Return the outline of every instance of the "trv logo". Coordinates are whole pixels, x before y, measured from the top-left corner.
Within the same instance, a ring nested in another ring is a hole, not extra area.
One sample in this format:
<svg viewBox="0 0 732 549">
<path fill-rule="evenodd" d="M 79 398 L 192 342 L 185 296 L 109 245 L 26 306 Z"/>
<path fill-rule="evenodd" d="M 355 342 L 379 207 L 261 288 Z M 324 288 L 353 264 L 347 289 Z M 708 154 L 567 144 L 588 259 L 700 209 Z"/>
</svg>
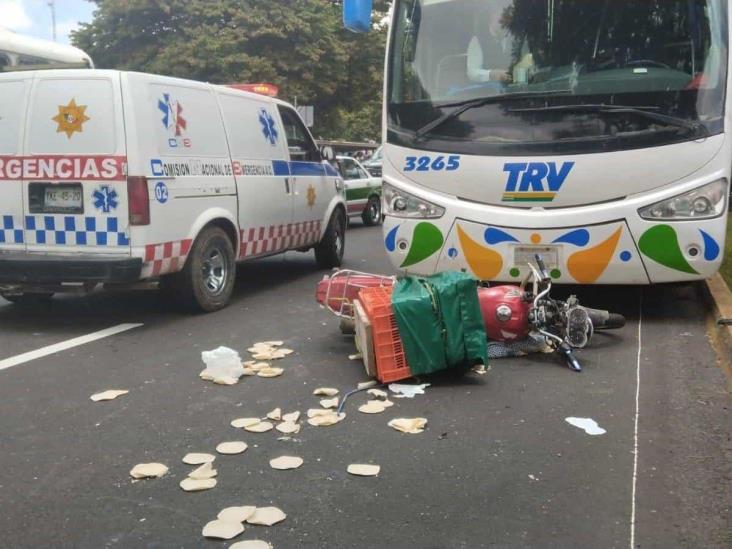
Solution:
<svg viewBox="0 0 732 549">
<path fill-rule="evenodd" d="M 530 163 L 505 163 L 503 169 L 508 175 L 502 201 L 543 202 L 552 202 L 576 163 L 573 162 L 564 162 L 558 167 L 556 162 L 532 162 Z"/>
</svg>

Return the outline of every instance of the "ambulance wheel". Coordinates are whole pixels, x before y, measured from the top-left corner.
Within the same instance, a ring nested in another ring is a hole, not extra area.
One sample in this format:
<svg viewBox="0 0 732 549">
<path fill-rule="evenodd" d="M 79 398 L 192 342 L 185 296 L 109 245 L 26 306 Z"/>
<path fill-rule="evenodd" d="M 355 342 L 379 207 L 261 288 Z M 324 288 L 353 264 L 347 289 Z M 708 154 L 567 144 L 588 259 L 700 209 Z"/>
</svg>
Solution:
<svg viewBox="0 0 732 549">
<path fill-rule="evenodd" d="M 228 303 L 232 294 L 235 281 L 236 267 L 233 246 L 226 233 L 218 227 L 208 227 L 201 232 L 193 245 L 184 269 L 172 277 L 171 281 L 178 291 L 178 297 L 183 299 L 187 307 L 196 311 L 211 312 L 224 308 Z"/>
<path fill-rule="evenodd" d="M 365 209 L 362 214 L 362 220 L 366 226 L 373 226 L 378 225 L 381 221 L 381 202 L 379 196 L 371 196 L 369 199 Z"/>
<path fill-rule="evenodd" d="M 0 296 L 7 301 L 17 305 L 36 306 L 49 303 L 54 294 L 52 293 L 34 293 L 12 294 L 8 294 L 2 293 Z"/>
<path fill-rule="evenodd" d="M 346 216 L 342 209 L 338 208 L 332 215 L 324 236 L 320 243 L 315 246 L 315 255 L 318 266 L 325 269 L 330 269 L 341 266 L 345 245 L 345 238 Z"/>
</svg>

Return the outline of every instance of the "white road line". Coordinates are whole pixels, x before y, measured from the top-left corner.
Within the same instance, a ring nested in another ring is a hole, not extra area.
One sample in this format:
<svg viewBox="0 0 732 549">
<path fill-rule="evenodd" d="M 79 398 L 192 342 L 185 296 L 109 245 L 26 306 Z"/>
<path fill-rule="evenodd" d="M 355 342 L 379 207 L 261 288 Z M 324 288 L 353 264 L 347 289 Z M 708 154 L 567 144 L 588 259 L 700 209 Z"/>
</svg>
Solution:
<svg viewBox="0 0 732 549">
<path fill-rule="evenodd" d="M 638 335 L 638 350 L 637 355 L 636 378 L 635 411 L 634 434 L 634 457 L 632 483 L 632 495 L 630 525 L 630 548 L 634 549 L 635 543 L 636 509 L 637 469 L 638 471 L 638 437 L 639 415 L 640 377 L 641 354 L 642 348 L 642 298 L 643 294 L 641 289 L 639 304 Z"/>
<path fill-rule="evenodd" d="M 109 328 L 86 335 L 48 346 L 12 357 L 0 360 L 0 370 L 6 369 L 72 348 L 86 344 L 130 330 L 139 327 L 143 326 L 143 324 L 121 324 Z"/>
</svg>

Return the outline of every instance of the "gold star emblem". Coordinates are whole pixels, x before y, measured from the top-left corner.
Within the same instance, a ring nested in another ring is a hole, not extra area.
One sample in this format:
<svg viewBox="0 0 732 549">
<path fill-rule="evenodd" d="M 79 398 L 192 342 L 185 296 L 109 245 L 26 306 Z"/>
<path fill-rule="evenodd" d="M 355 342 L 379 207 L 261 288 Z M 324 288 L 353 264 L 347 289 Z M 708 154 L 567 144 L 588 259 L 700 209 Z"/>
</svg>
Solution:
<svg viewBox="0 0 732 549">
<path fill-rule="evenodd" d="M 307 200 L 308 206 L 312 208 L 314 206 L 316 199 L 316 191 L 313 185 L 312 184 L 308 186 L 307 193 Z"/>
<path fill-rule="evenodd" d="M 58 105 L 59 114 L 51 119 L 58 123 L 57 133 L 65 132 L 69 140 L 75 132 L 83 132 L 83 123 L 91 119 L 85 113 L 87 106 L 83 105 L 76 105 L 75 100 L 73 97 L 67 106 Z"/>
</svg>

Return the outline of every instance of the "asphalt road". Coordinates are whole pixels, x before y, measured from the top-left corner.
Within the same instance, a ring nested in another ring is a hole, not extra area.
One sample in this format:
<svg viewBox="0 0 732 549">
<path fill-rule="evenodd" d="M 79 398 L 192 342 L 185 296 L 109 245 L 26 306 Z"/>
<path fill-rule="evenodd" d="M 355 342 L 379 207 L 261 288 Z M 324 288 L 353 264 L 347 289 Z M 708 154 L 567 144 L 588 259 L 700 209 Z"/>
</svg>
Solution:
<svg viewBox="0 0 732 549">
<path fill-rule="evenodd" d="M 313 388 L 330 385 L 346 391 L 365 379 L 361 365 L 348 359 L 353 342 L 339 333 L 336 320 L 313 302 L 314 286 L 321 276 L 310 254 L 293 253 L 241 266 L 233 305 L 217 314 L 189 316 L 171 309 L 154 293 L 97 294 L 90 297 L 56 299 L 49 309 L 27 311 L 0 301 L 0 360 L 123 323 L 144 323 L 142 327 L 0 371 L 0 547 L 228 547 L 228 542 L 205 541 L 200 529 L 224 507 L 236 505 L 279 506 L 288 519 L 272 527 L 251 526 L 236 540 L 260 538 L 279 548 L 306 547 L 629 547 L 635 513 L 634 543 L 639 547 L 729 547 L 732 543 L 732 449 L 729 387 L 707 337 L 706 312 L 697 287 L 582 289 L 581 296 L 587 305 L 611 308 L 629 317 L 624 331 L 598 335 L 580 357 L 585 370 L 575 375 L 549 355 L 494 361 L 487 376 L 433 377 L 425 395 L 394 401 L 396 405 L 380 415 L 363 415 L 355 409 L 366 397 L 359 395 L 348 401 L 346 419 L 335 427 L 304 427 L 291 440 L 279 440 L 277 431 L 255 435 L 228 426 L 237 417 L 262 416 L 277 406 L 288 412 L 319 406 Z M 251 343 L 282 338 L 297 353 L 280 362 L 286 373 L 277 379 L 245 378 L 235 387 L 216 386 L 198 379 L 201 352 L 224 344 L 245 353 Z M 217 443 L 245 439 L 250 449 L 240 456 L 217 456 L 218 485 L 210 491 L 186 494 L 177 485 L 192 468 L 180 462 L 187 452 L 213 452 Z M 380 230 L 355 225 L 348 235 L 346 267 L 372 271 L 390 272 L 381 247 Z M 128 473 L 137 462 L 167 463 L 171 471 L 161 479 L 133 482 Z M 385 425 L 391 417 L 427 417 L 427 431 L 416 435 L 400 434 Z M 592 437 L 564 421 L 569 416 L 594 418 L 607 433 Z M 301 456 L 305 465 L 293 471 L 272 471 L 268 459 L 282 455 Z M 345 472 L 350 462 L 382 465 L 378 478 L 352 477 Z M 130 393 L 111 402 L 91 403 L 89 395 L 110 388 L 128 389 Z"/>
</svg>

